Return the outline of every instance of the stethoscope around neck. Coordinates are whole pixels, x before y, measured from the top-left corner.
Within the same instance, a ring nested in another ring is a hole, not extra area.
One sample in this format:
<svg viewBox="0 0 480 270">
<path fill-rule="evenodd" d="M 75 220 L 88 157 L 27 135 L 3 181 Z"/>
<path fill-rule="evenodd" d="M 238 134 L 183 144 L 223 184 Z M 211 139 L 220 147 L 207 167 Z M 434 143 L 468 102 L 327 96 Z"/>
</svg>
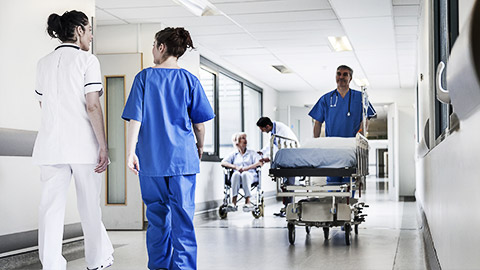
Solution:
<svg viewBox="0 0 480 270">
<path fill-rule="evenodd" d="M 336 90 L 331 94 L 330 99 L 330 107 L 336 107 L 338 100 L 338 96 L 339 94 L 337 90 Z M 347 116 L 348 118 L 351 114 L 350 112 L 351 100 L 351 89 L 349 89 L 349 96 L 348 109 Z M 335 103 L 333 103 L 333 96 L 335 93 Z"/>
</svg>

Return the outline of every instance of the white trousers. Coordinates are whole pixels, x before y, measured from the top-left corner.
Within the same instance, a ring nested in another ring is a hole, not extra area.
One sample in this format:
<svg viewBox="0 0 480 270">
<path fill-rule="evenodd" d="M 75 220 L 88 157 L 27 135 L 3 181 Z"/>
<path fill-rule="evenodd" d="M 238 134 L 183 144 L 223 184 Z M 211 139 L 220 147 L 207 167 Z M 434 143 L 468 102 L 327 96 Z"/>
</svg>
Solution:
<svg viewBox="0 0 480 270">
<path fill-rule="evenodd" d="M 251 197 L 250 187 L 254 179 L 254 175 L 252 172 L 246 171 L 245 171 L 241 173 L 237 171 L 235 171 L 232 175 L 231 181 L 232 185 L 232 194 L 233 196 L 237 196 L 240 189 L 240 182 L 244 191 L 245 197 Z"/>
<path fill-rule="evenodd" d="M 104 179 L 104 174 L 99 174 L 94 172 L 95 164 L 62 164 L 60 165 L 45 165 L 41 166 L 42 194 L 39 209 L 39 250 L 40 260 L 44 270 L 62 270 L 66 269 L 67 262 L 62 255 L 62 244 L 64 225 L 65 210 L 67 198 L 67 193 L 72 176 L 74 176 L 77 196 L 77 205 L 80 216 L 84 236 L 85 250 L 85 259 L 88 268 L 94 268 L 98 267 L 113 254 L 113 248 L 101 219 L 100 196 L 102 179 Z"/>
</svg>

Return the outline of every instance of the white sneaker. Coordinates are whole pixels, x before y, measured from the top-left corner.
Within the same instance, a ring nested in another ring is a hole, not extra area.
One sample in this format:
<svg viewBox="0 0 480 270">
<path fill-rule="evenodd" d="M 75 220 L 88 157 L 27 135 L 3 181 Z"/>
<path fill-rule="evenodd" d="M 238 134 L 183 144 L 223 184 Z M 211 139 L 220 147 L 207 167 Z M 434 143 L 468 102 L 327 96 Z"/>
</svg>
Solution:
<svg viewBox="0 0 480 270">
<path fill-rule="evenodd" d="M 247 204 L 246 203 L 243 207 L 243 211 L 245 212 L 249 212 L 255 210 L 255 206 L 251 203 Z"/>
</svg>

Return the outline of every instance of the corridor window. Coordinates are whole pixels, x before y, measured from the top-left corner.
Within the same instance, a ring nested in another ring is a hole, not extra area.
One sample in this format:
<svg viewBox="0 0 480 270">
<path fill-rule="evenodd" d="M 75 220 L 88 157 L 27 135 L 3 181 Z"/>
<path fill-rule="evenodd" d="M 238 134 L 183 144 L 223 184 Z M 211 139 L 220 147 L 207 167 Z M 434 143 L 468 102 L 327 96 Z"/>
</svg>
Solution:
<svg viewBox="0 0 480 270">
<path fill-rule="evenodd" d="M 214 97 L 215 91 L 215 74 L 205 69 L 201 68 L 200 71 L 200 81 L 208 99 L 212 107 L 215 108 L 215 95 Z M 204 153 L 207 155 L 215 155 L 215 143 L 214 145 L 215 139 L 215 121 L 212 120 L 205 122 L 205 127 L 206 133 L 205 131 L 204 148 Z"/>
<path fill-rule="evenodd" d="M 262 114 L 262 89 L 258 87 L 241 77 L 231 72 L 201 56 L 200 81 L 215 112 L 216 116 L 213 120 L 206 123 L 206 131 L 203 161 L 219 161 L 235 149 L 232 143 L 232 135 L 238 132 L 245 131 L 248 136 L 248 145 L 250 149 L 260 149 L 262 145 L 262 136 L 260 131 L 256 126 L 256 122 Z"/>
<path fill-rule="evenodd" d="M 459 32 L 458 19 L 458 1 L 452 0 L 438 0 L 440 1 L 434 1 L 434 45 L 435 68 L 442 60 L 446 65 L 451 50 Z M 450 105 L 442 103 L 435 98 L 435 137 L 439 142 L 449 127 L 450 123 L 449 119 L 452 109 Z M 445 71 L 441 78 L 444 89 L 449 89 L 446 80 Z"/>
<path fill-rule="evenodd" d="M 232 138 L 232 134 L 242 131 L 242 121 L 241 98 L 241 86 L 240 82 L 236 81 L 221 73 L 220 76 L 219 99 L 219 109 L 220 115 L 218 115 L 219 119 L 220 137 L 220 157 L 224 157 L 234 150 L 231 138 Z"/>
</svg>

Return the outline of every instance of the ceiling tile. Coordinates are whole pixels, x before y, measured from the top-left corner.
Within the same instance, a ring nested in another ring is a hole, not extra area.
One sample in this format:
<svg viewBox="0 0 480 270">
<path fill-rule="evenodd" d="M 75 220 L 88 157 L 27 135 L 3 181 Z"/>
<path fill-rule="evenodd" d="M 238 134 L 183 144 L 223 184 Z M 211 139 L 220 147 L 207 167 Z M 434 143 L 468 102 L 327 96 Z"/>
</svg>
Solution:
<svg viewBox="0 0 480 270">
<path fill-rule="evenodd" d="M 336 15 L 334 14 L 333 10 L 316 10 L 312 11 L 299 11 L 289 12 L 267 13 L 252 14 L 238 15 L 232 15 L 231 18 L 238 23 L 242 24 L 263 23 L 291 22 L 300 21 L 310 21 L 327 20 L 331 20 L 336 19 Z"/>
<path fill-rule="evenodd" d="M 184 8 L 179 6 L 169 6 L 167 7 L 148 7 L 132 8 L 106 9 L 104 10 L 115 16 L 120 17 L 128 21 L 130 19 L 139 19 L 160 18 L 158 19 L 164 18 L 187 17 L 194 16 Z"/>
<path fill-rule="evenodd" d="M 178 4 L 177 4 L 171 0 L 134 0 L 136 1 L 128 0 L 96 0 L 95 3 L 96 6 L 104 9 L 107 8 L 124 8 L 145 7 L 149 7 L 170 6 L 178 6 Z"/>
<path fill-rule="evenodd" d="M 295 31 L 308 31 L 329 30 L 344 31 L 339 21 L 335 19 L 336 20 L 329 20 L 307 21 L 281 22 L 271 23 L 256 23 L 252 24 L 248 23 L 244 23 L 243 26 L 246 30 L 252 33 L 263 32 L 272 32 Z"/>
<path fill-rule="evenodd" d="M 395 26 L 417 26 L 418 24 L 418 17 L 410 16 L 412 17 L 394 17 Z"/>
<path fill-rule="evenodd" d="M 418 35 L 418 26 L 395 26 L 395 31 L 396 35 Z"/>
<path fill-rule="evenodd" d="M 339 18 L 364 18 L 368 17 L 391 16 L 392 14 L 392 8 L 391 1 L 379 0 L 360 0 L 362 1 L 354 0 L 331 0 L 332 7 Z"/>
<path fill-rule="evenodd" d="M 419 16 L 419 10 L 420 10 L 418 5 L 412 5 L 410 6 L 393 6 L 393 15 L 398 17 L 411 16 Z"/>
<path fill-rule="evenodd" d="M 331 9 L 330 5 L 327 0 L 297 0 L 293 1 L 289 0 L 276 0 L 278 1 L 273 1 L 263 2 L 265 1 L 245 2 L 219 3 L 215 4 L 215 8 L 216 7 L 223 12 L 229 15 L 246 14 L 273 13 L 282 12 L 303 11 L 314 10 L 327 9 Z"/>
<path fill-rule="evenodd" d="M 421 0 L 393 0 L 393 5 L 419 5 L 420 1 Z"/>
<path fill-rule="evenodd" d="M 341 21 L 344 26 L 347 35 L 355 51 L 356 50 L 386 49 L 391 49 L 395 48 L 395 38 L 393 28 L 393 22 L 391 17 L 377 17 L 375 18 L 349 19 L 342 19 Z"/>
</svg>

